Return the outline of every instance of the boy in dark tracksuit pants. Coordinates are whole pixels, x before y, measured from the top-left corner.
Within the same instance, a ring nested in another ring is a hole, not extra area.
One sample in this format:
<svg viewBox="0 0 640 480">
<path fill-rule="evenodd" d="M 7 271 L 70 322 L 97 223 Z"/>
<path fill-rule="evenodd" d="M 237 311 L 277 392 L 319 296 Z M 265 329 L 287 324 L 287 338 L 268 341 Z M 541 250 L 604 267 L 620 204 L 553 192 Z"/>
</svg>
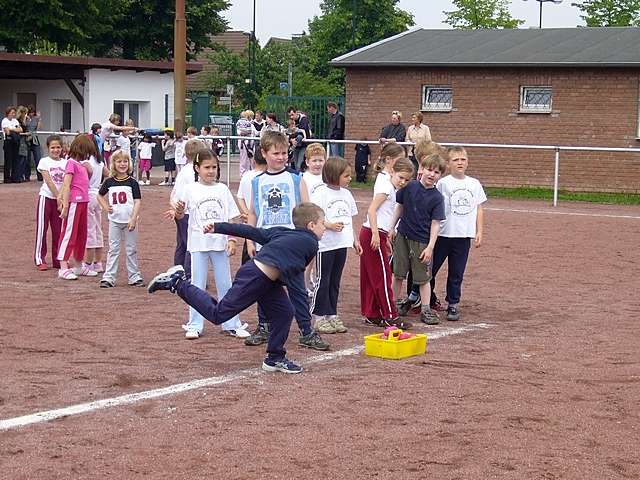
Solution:
<svg viewBox="0 0 640 480">
<path fill-rule="evenodd" d="M 324 214 L 321 208 L 311 203 L 302 203 L 293 209 L 293 221 L 296 228 L 277 227 L 262 229 L 240 224 L 216 223 L 205 226 L 205 233 L 227 234 L 250 239 L 264 246 L 252 260 L 242 265 L 237 272 L 231 288 L 219 302 L 203 290 L 186 281 L 183 268 L 178 265 L 155 277 L 150 283 L 148 289 L 150 293 L 159 290 L 169 290 L 175 293 L 213 324 L 221 324 L 257 302 L 266 314 L 270 327 L 270 333 L 267 345 L 267 356 L 262 365 L 263 370 L 290 373 L 300 373 L 302 368 L 287 359 L 285 345 L 295 310 L 284 288 L 296 285 L 308 264 L 314 259 L 318 249 L 318 241 L 324 232 Z"/>
</svg>

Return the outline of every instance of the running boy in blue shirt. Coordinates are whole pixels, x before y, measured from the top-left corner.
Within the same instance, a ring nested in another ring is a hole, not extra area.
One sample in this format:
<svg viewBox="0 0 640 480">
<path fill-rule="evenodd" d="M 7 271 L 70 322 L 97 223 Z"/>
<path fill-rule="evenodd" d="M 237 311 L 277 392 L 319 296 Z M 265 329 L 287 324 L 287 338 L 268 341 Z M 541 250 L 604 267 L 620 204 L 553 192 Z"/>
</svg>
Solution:
<svg viewBox="0 0 640 480">
<path fill-rule="evenodd" d="M 419 285 L 420 297 L 426 300 L 430 298 L 430 287 L 432 258 L 440 226 L 440 221 L 445 219 L 444 197 L 434 186 L 446 168 L 446 161 L 438 154 L 432 154 L 421 160 L 422 174 L 420 180 L 414 180 L 396 193 L 396 208 L 391 225 L 395 225 L 400 218 L 397 230 L 394 240 L 393 259 L 393 288 L 399 314 L 405 315 L 413 302 L 400 299 L 403 282 L 411 270 L 413 283 Z M 422 302 L 420 321 L 431 326 L 439 323 L 438 314 L 432 311 L 429 304 Z"/>
<path fill-rule="evenodd" d="M 241 265 L 231 287 L 222 299 L 218 301 L 206 292 L 187 281 L 183 267 L 178 265 L 156 276 L 148 285 L 149 294 L 159 290 L 168 290 L 179 295 L 185 302 L 214 324 L 219 325 L 232 318 L 256 302 L 266 314 L 270 329 L 267 346 L 267 356 L 262 364 L 262 369 L 269 372 L 300 373 L 303 368 L 287 359 L 285 346 L 295 309 L 283 287 L 297 281 L 318 251 L 318 241 L 325 232 L 324 214 L 321 208 L 309 202 L 299 205 L 293 209 L 292 218 L 295 228 L 275 227 L 269 229 L 257 228 L 248 225 L 224 223 L 207 224 L 203 232 L 232 235 L 250 239 L 262 246 L 253 259 Z"/>
</svg>

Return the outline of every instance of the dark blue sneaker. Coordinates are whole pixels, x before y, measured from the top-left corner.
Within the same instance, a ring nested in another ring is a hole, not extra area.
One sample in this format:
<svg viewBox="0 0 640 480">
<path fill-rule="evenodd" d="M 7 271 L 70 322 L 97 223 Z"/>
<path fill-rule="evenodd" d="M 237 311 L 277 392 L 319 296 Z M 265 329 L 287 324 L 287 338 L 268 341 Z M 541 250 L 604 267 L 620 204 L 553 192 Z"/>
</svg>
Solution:
<svg viewBox="0 0 640 480">
<path fill-rule="evenodd" d="M 148 292 L 153 293 L 158 290 L 168 290 L 175 294 L 176 285 L 182 280 L 186 280 L 184 268 L 180 265 L 177 265 L 170 268 L 166 271 L 155 276 L 150 282 L 148 286 Z"/>
<path fill-rule="evenodd" d="M 297 374 L 303 371 L 302 367 L 294 363 L 286 358 L 279 360 L 274 360 L 267 358 L 263 361 L 262 368 L 263 370 L 269 372 L 275 372 L 277 371 L 290 374 Z"/>
</svg>

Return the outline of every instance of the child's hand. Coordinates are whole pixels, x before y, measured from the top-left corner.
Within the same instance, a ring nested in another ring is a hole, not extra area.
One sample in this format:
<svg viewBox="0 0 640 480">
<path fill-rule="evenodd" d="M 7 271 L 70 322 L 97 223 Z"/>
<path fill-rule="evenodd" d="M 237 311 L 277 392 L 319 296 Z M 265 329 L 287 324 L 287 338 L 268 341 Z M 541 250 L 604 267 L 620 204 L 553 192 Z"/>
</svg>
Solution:
<svg viewBox="0 0 640 480">
<path fill-rule="evenodd" d="M 422 263 L 426 264 L 430 262 L 432 258 L 433 252 L 433 248 L 429 246 L 427 246 L 421 253 L 419 258 Z"/>
<path fill-rule="evenodd" d="M 243 224 L 246 224 L 248 220 L 248 214 L 244 213 L 241 213 L 240 217 Z"/>
<path fill-rule="evenodd" d="M 361 245 L 357 239 L 354 242 L 353 246 L 357 254 L 357 255 L 361 256 L 363 252 L 362 246 Z"/>
<path fill-rule="evenodd" d="M 68 205 L 66 205 L 61 207 L 59 218 L 63 219 L 67 218 L 68 214 Z"/>
<path fill-rule="evenodd" d="M 255 257 L 256 253 L 256 248 L 254 243 L 252 242 L 247 242 L 247 252 L 249 257 L 251 258 Z"/>
<path fill-rule="evenodd" d="M 169 209 L 163 213 L 163 217 L 166 219 L 171 220 L 175 219 L 175 213 L 176 213 L 174 209 Z"/>
<path fill-rule="evenodd" d="M 175 205 L 175 213 L 179 215 L 180 215 L 184 214 L 185 210 L 185 202 L 181 200 L 178 200 Z"/>
<path fill-rule="evenodd" d="M 236 251 L 236 241 L 235 239 L 231 239 L 229 240 L 228 240 L 226 249 L 228 256 L 232 256 L 235 255 Z"/>
<path fill-rule="evenodd" d="M 392 243 L 395 241 L 395 240 L 397 233 L 395 229 L 392 229 L 388 234 L 388 238 L 391 244 Z"/>
<path fill-rule="evenodd" d="M 380 238 L 378 233 L 374 233 L 373 235 L 372 233 L 372 238 L 370 244 L 371 248 L 375 251 L 377 251 L 379 249 L 380 245 Z"/>
<path fill-rule="evenodd" d="M 215 233 L 215 228 L 213 223 L 212 223 L 205 225 L 203 228 L 203 233 L 207 234 L 210 233 Z"/>
<path fill-rule="evenodd" d="M 475 240 L 475 247 L 477 248 L 481 246 L 482 244 L 483 234 L 480 232 L 479 231 L 476 235 Z"/>
<path fill-rule="evenodd" d="M 344 227 L 344 223 L 342 222 L 336 222 L 334 223 L 328 222 L 326 223 L 326 227 L 330 230 L 338 232 L 342 231 Z"/>
<path fill-rule="evenodd" d="M 137 220 L 133 218 L 130 218 L 128 224 L 128 230 L 131 231 L 135 230 L 137 222 Z"/>
</svg>

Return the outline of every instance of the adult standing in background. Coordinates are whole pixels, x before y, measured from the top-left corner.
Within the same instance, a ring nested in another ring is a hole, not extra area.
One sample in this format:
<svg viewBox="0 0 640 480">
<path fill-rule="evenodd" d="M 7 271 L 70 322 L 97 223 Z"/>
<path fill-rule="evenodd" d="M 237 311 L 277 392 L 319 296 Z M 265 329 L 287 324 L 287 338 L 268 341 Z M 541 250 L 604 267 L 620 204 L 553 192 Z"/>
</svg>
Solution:
<svg viewBox="0 0 640 480">
<path fill-rule="evenodd" d="M 12 183 L 13 181 L 12 175 L 16 167 L 18 155 L 19 135 L 23 131 L 16 118 L 16 106 L 8 106 L 5 111 L 5 118 L 2 119 L 1 125 L 4 136 L 3 146 L 4 152 L 4 183 Z"/>
<path fill-rule="evenodd" d="M 266 122 L 265 126 L 261 129 L 260 134 L 261 138 L 265 132 L 270 131 L 276 131 L 284 134 L 285 129 L 286 128 L 279 124 L 277 118 L 276 114 L 273 112 L 268 112 L 266 116 Z"/>
<path fill-rule="evenodd" d="M 345 124 L 345 117 L 338 109 L 337 103 L 332 102 L 328 102 L 327 106 L 327 110 L 331 117 L 329 125 L 329 140 L 344 140 Z M 329 143 L 329 156 L 337 156 L 344 157 L 344 144 L 339 144 Z"/>
<path fill-rule="evenodd" d="M 257 137 L 259 137 L 261 131 L 265 124 L 265 120 L 263 119 L 263 115 L 261 111 L 259 110 L 258 109 L 255 113 L 255 117 L 253 121 L 252 122 L 252 130 L 253 128 L 252 136 Z"/>
<path fill-rule="evenodd" d="M 31 135 L 27 133 L 26 125 L 27 115 L 27 108 L 23 106 L 18 106 L 16 113 L 16 118 L 22 131 L 22 132 L 19 136 L 18 153 L 17 162 L 12 173 L 14 182 L 29 181 L 31 172 L 28 162 L 31 139 L 30 140 Z"/>
<path fill-rule="evenodd" d="M 116 147 L 116 139 L 111 137 L 112 134 L 116 132 L 122 132 L 131 133 L 136 131 L 136 127 L 131 127 L 121 126 L 121 118 L 119 114 L 113 113 L 106 122 L 102 124 L 100 135 L 103 142 L 103 158 L 108 168 L 110 164 L 109 159 L 112 151 L 115 151 Z"/>
<path fill-rule="evenodd" d="M 412 124 L 407 128 L 406 141 L 412 142 L 416 144 L 420 141 L 431 142 L 431 136 L 429 127 L 423 123 L 423 114 L 419 111 L 412 114 L 411 117 Z M 413 164 L 416 172 L 418 171 L 418 163 L 414 153 L 415 148 L 413 145 L 411 149 L 411 154 L 409 157 Z"/>
<path fill-rule="evenodd" d="M 27 108 L 27 116 L 25 124 L 26 126 L 27 132 L 31 133 L 31 142 L 29 150 L 29 157 L 27 160 L 27 167 L 30 171 L 32 161 L 35 168 L 38 181 L 43 181 L 42 175 L 37 168 L 39 162 L 42 157 L 40 142 L 36 132 L 41 126 L 41 116 L 39 111 L 38 113 L 33 105 L 29 105 Z"/>
<path fill-rule="evenodd" d="M 402 117 L 401 113 L 394 109 L 391 116 L 391 123 L 384 126 L 380 134 L 379 142 L 383 145 L 393 142 L 404 142 L 406 137 L 406 129 L 405 125 L 401 123 Z"/>
</svg>

